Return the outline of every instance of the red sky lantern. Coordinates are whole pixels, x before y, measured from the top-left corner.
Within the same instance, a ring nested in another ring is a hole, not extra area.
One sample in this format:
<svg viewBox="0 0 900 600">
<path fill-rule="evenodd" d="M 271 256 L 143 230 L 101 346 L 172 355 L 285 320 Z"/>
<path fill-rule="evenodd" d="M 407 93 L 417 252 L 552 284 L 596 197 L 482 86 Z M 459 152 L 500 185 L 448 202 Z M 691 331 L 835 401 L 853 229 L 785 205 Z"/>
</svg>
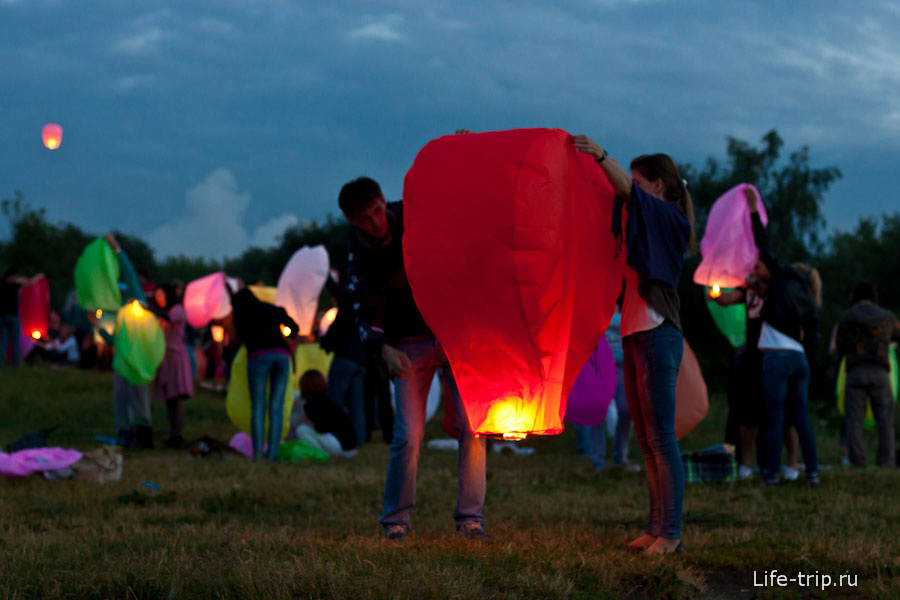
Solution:
<svg viewBox="0 0 900 600">
<path fill-rule="evenodd" d="M 48 338 L 50 299 L 49 284 L 47 278 L 41 278 L 32 284 L 21 288 L 19 294 L 20 317 L 23 334 L 35 340 Z"/>
<path fill-rule="evenodd" d="M 42 130 L 42 137 L 45 147 L 51 150 L 57 149 L 61 144 L 63 133 L 63 128 L 58 124 L 49 123 L 51 124 L 45 124 Z"/>
<path fill-rule="evenodd" d="M 501 132 L 447 136 L 432 141 L 420 151 L 405 179 L 403 196 L 405 229 L 403 244 L 406 270 L 416 303 L 447 354 L 473 433 L 519 439 L 529 434 L 556 434 L 562 431 L 567 395 L 609 323 L 621 285 L 625 253 L 616 254 L 616 243 L 610 232 L 614 193 L 601 168 L 587 155 L 577 153 L 565 130 L 526 129 Z"/>
</svg>

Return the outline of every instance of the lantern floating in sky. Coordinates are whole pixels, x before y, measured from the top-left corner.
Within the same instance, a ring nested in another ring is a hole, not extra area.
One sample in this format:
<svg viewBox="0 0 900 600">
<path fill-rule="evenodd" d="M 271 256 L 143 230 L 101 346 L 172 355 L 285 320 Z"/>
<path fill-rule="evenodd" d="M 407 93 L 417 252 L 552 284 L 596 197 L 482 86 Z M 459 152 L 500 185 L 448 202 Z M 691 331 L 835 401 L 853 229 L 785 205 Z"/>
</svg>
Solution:
<svg viewBox="0 0 900 600">
<path fill-rule="evenodd" d="M 231 311 L 230 297 L 226 289 L 226 278 L 224 272 L 218 272 L 190 282 L 185 288 L 183 303 L 188 323 L 195 328 L 205 327 L 213 319 L 225 318 Z"/>
<path fill-rule="evenodd" d="M 308 335 L 312 332 L 320 294 L 328 277 L 329 265 L 328 253 L 322 245 L 300 248 L 290 259 L 279 277 L 275 304 L 284 307 L 288 314 L 298 325 L 300 335 Z"/>
<path fill-rule="evenodd" d="M 704 235 L 701 241 L 702 262 L 694 272 L 694 282 L 704 286 L 735 287 L 742 286 L 759 258 L 759 252 L 754 241 L 750 211 L 743 190 L 748 187 L 756 191 L 755 187 L 749 184 L 740 184 L 724 194 L 715 201 L 709 214 Z M 759 213 L 764 226 L 768 221 L 764 205 L 759 201 Z"/>
<path fill-rule="evenodd" d="M 34 340 L 46 339 L 48 335 L 49 325 L 50 294 L 49 289 L 49 283 L 46 278 L 42 278 L 31 284 L 23 287 L 19 291 L 19 314 L 23 334 Z"/>
<path fill-rule="evenodd" d="M 42 139 L 45 147 L 51 150 L 57 149 L 61 144 L 63 133 L 63 128 L 58 124 L 49 123 L 51 124 L 45 124 L 42 130 Z"/>
<path fill-rule="evenodd" d="M 524 129 L 500 132 L 447 136 L 429 142 L 418 154 L 404 181 L 404 261 L 416 304 L 448 356 L 472 432 L 515 439 L 531 434 L 556 434 L 562 432 L 566 397 L 613 315 L 624 268 L 625 252 L 616 253 L 616 240 L 609 234 L 615 194 L 601 168 L 588 155 L 577 153 L 565 130 Z"/>
<path fill-rule="evenodd" d="M 153 380 L 165 353 L 165 337 L 157 319 L 153 314 L 143 308 L 135 299 L 130 305 L 120 309 L 117 316 L 114 342 L 115 352 L 113 363 L 113 368 L 128 381 L 136 385 L 146 384 Z"/>
</svg>

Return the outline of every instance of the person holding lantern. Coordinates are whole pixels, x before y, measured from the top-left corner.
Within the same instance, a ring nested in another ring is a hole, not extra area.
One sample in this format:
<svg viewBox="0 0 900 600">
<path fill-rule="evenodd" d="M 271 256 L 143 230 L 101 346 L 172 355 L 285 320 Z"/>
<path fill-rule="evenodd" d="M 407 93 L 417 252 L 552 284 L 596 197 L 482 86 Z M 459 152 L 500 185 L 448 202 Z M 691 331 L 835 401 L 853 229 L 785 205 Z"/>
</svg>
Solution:
<svg viewBox="0 0 900 600">
<path fill-rule="evenodd" d="M 478 438 L 471 433 L 446 355 L 415 304 L 403 261 L 402 240 L 404 231 L 402 202 L 387 203 L 378 183 L 366 176 L 344 184 L 339 194 L 338 203 L 351 228 L 348 237 L 348 292 L 357 330 L 363 343 L 379 353 L 395 381 L 396 413 L 384 494 L 384 510 L 380 520 L 386 539 L 399 542 L 406 538 L 410 527 L 410 514 L 414 505 L 417 465 L 424 432 L 427 395 L 436 370 L 441 371 L 452 392 L 448 400 L 454 402 L 460 436 L 458 461 L 459 487 L 454 517 L 458 534 L 470 539 L 487 539 L 482 512 L 486 490 L 486 447 L 484 438 Z"/>
<path fill-rule="evenodd" d="M 628 254 L 621 322 L 624 363 L 625 390 L 636 436 L 644 455 L 650 499 L 649 521 L 646 534 L 629 543 L 627 547 L 653 554 L 664 554 L 683 550 L 681 531 L 684 473 L 674 427 L 676 384 L 683 351 L 683 339 L 679 315 L 680 301 L 676 291 L 685 252 L 693 246 L 693 209 L 690 194 L 673 160 L 666 154 L 642 155 L 630 162 L 631 176 L 609 157 L 606 151 L 585 135 L 572 137 L 576 150 L 591 154 L 603 170 L 617 194 L 612 230 L 616 237 L 624 236 Z M 623 205 L 627 206 L 628 216 L 623 233 L 621 211 Z"/>
<path fill-rule="evenodd" d="M 5 365 L 9 353 L 12 366 L 18 366 L 21 360 L 21 349 L 20 344 L 21 326 L 19 316 L 19 290 L 23 287 L 32 284 L 45 277 L 42 272 L 30 278 L 21 276 L 18 269 L 14 266 L 9 266 L 5 272 L 0 284 L 0 357 Z"/>
<path fill-rule="evenodd" d="M 754 268 L 753 276 L 766 285 L 766 298 L 762 311 L 763 322 L 757 347 L 762 351 L 762 388 L 765 410 L 765 444 L 764 463 L 761 470 L 766 485 L 778 485 L 784 436 L 785 409 L 790 408 L 806 465 L 806 477 L 810 486 L 817 486 L 819 482 L 816 442 L 807 410 L 810 374 L 807 351 L 814 348 L 818 334 L 817 305 L 806 275 L 791 265 L 778 260 L 772 250 L 758 211 L 758 198 L 754 189 L 750 186 L 744 190 L 751 215 L 755 243 L 760 252 L 760 259 Z"/>
<path fill-rule="evenodd" d="M 114 421 L 117 433 L 117 443 L 125 448 L 134 447 L 149 449 L 153 447 L 152 436 L 152 421 L 150 405 L 150 395 L 148 385 L 135 385 L 114 369 L 113 374 L 113 407 Z M 146 299 L 139 283 L 137 274 L 128 256 L 122 249 L 112 234 L 106 234 L 104 239 L 116 255 L 119 264 L 121 277 L 125 285 L 123 296 L 123 306 L 134 300 L 146 304 Z M 87 318 L 110 348 L 115 348 L 115 339 L 113 333 L 98 325 L 98 318 L 94 312 L 87 312 Z"/>
<path fill-rule="evenodd" d="M 158 286 L 154 292 L 154 302 L 157 309 L 163 313 L 164 317 L 160 318 L 160 324 L 165 335 L 166 347 L 164 358 L 158 370 L 151 389 L 151 396 L 154 401 L 165 401 L 170 430 L 169 436 L 165 445 L 170 448 L 180 448 L 183 444 L 182 432 L 185 414 L 185 401 L 194 395 L 192 368 L 185 341 L 186 313 L 174 285 L 164 284 Z"/>
</svg>

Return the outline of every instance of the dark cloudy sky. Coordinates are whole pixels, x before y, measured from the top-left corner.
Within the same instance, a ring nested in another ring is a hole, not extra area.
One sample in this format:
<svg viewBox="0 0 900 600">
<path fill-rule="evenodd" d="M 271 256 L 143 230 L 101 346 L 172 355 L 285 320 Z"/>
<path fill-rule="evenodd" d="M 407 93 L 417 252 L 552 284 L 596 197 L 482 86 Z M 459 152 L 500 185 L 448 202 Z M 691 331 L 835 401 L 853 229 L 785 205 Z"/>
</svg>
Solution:
<svg viewBox="0 0 900 600">
<path fill-rule="evenodd" d="M 117 228 L 149 239 L 160 256 L 176 253 L 221 257 L 235 255 L 251 244 L 272 244 L 287 225 L 336 213 L 336 195 L 344 181 L 365 173 L 379 180 L 390 200 L 401 197 L 403 177 L 419 148 L 429 140 L 463 126 L 477 130 L 546 126 L 588 133 L 622 162 L 646 151 L 666 151 L 682 162 L 701 163 L 709 155 L 723 157 L 728 134 L 756 143 L 767 130 L 777 127 L 790 149 L 809 144 L 814 166 L 838 165 L 846 176 L 829 191 L 824 209 L 829 228 L 848 228 L 861 217 L 900 209 L 896 172 L 900 149 L 900 2 L 599 0 L 435 2 L 431 0 L 292 2 L 281 0 L 0 0 L 0 197 L 21 189 L 33 207 L 45 207 L 51 220 L 69 221 L 96 233 Z M 66 129 L 61 149 L 50 153 L 40 143 L 40 129 L 45 122 L 58 122 Z"/>
</svg>

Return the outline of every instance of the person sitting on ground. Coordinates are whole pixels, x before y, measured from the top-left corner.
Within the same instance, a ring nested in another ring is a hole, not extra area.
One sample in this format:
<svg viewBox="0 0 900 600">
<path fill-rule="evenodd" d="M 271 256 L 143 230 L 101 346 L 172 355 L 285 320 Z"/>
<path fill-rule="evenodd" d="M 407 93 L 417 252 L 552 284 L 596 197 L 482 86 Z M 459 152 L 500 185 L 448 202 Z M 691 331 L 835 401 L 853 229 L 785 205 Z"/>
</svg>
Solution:
<svg viewBox="0 0 900 600">
<path fill-rule="evenodd" d="M 292 436 L 322 450 L 331 455 L 349 458 L 356 455 L 357 443 L 356 433 L 352 422 L 344 409 L 330 400 L 328 392 L 328 384 L 323 374 L 317 370 L 307 370 L 300 378 L 301 396 L 294 406 L 291 421 Z"/>
</svg>

